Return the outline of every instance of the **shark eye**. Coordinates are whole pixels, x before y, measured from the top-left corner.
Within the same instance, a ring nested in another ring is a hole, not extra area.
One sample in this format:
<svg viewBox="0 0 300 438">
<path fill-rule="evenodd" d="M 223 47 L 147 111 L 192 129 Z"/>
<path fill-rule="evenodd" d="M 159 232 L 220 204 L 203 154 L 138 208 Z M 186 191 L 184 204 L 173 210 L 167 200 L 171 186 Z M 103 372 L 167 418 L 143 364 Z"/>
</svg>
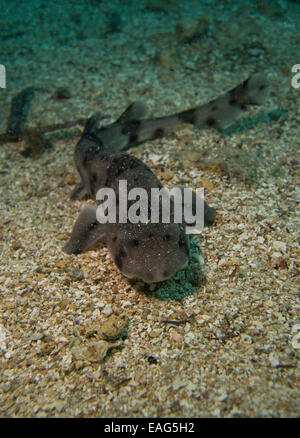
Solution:
<svg viewBox="0 0 300 438">
<path fill-rule="evenodd" d="M 91 230 L 92 230 L 97 226 L 98 222 L 96 221 L 94 222 L 93 222 L 88 225 L 88 229 Z"/>
<path fill-rule="evenodd" d="M 120 249 L 120 256 L 122 257 L 126 257 L 127 254 L 126 253 L 123 249 Z"/>
<path fill-rule="evenodd" d="M 184 246 L 185 244 L 185 240 L 183 235 L 181 235 L 179 236 L 178 245 L 180 246 Z"/>
<path fill-rule="evenodd" d="M 172 240 L 171 239 L 171 235 L 170 234 L 166 234 L 163 236 L 163 240 L 168 241 Z"/>
<path fill-rule="evenodd" d="M 127 254 L 126 253 L 123 249 L 120 249 L 120 250 L 117 254 L 115 258 L 115 262 L 119 269 L 121 270 L 123 265 L 123 258 L 125 258 Z"/>
<path fill-rule="evenodd" d="M 185 250 L 186 253 L 189 257 L 189 248 L 185 239 L 184 235 L 181 235 L 179 238 L 178 243 L 179 247 Z"/>
<path fill-rule="evenodd" d="M 140 243 L 138 239 L 133 239 L 131 242 L 132 246 L 135 247 L 139 246 Z"/>
</svg>

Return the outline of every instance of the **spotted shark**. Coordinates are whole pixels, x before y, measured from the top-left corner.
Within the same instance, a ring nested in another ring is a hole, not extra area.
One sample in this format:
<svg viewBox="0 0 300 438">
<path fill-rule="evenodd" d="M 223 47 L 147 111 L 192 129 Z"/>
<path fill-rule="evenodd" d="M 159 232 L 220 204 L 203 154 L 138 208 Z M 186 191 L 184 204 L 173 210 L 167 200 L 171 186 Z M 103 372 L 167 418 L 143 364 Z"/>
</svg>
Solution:
<svg viewBox="0 0 300 438">
<path fill-rule="evenodd" d="M 138 187 L 143 189 L 150 195 L 151 189 L 155 188 L 162 189 L 162 184 L 147 165 L 135 157 L 122 151 L 132 145 L 171 134 L 177 126 L 183 123 L 192 123 L 197 129 L 214 128 L 222 131 L 241 117 L 250 105 L 258 105 L 263 103 L 269 95 L 270 86 L 264 75 L 256 73 L 230 91 L 208 103 L 173 115 L 157 118 L 143 119 L 146 109 L 142 103 L 136 102 L 130 105 L 117 121 L 105 127 L 99 127 L 100 114 L 96 113 L 87 122 L 82 135 L 75 148 L 74 160 L 82 181 L 70 197 L 79 198 L 86 194 L 96 201 L 98 190 L 104 187 L 114 189 L 117 205 L 119 201 L 119 181 L 127 181 L 128 190 Z M 171 277 L 179 270 L 185 267 L 189 260 L 189 237 L 184 220 L 180 223 L 175 222 L 173 207 L 169 223 L 163 223 L 161 216 L 158 223 L 130 223 L 100 223 L 97 218 L 97 208 L 93 205 L 88 205 L 82 209 L 74 225 L 70 239 L 63 249 L 66 254 L 78 254 L 86 250 L 101 240 L 105 242 L 116 265 L 125 277 L 140 279 L 149 283 L 162 281 Z M 209 226 L 214 223 L 216 214 L 215 209 L 204 202 L 204 225 Z M 169 204 L 174 207 L 172 197 Z M 128 202 L 128 209 L 133 204 Z"/>
<path fill-rule="evenodd" d="M 146 107 L 143 102 L 135 102 L 129 106 L 123 114 L 113 123 L 107 126 L 95 129 L 94 134 L 106 150 L 123 150 L 131 146 L 150 140 L 164 137 L 172 133 L 177 126 L 184 123 L 189 123 L 200 129 L 214 128 L 221 131 L 232 125 L 232 123 L 240 119 L 247 110 L 249 105 L 258 105 L 264 103 L 269 94 L 270 88 L 267 78 L 262 73 L 255 73 L 242 83 L 228 92 L 220 96 L 206 104 L 198 106 L 176 114 L 161 117 L 144 119 L 146 112 Z"/>
</svg>

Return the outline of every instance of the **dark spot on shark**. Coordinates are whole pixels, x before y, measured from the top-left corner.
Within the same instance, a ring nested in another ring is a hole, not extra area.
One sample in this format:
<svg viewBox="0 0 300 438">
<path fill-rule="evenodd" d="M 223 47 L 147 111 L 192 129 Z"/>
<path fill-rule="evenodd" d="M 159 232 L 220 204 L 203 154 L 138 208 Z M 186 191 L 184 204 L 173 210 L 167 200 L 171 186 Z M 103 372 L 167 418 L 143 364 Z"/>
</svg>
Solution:
<svg viewBox="0 0 300 438">
<path fill-rule="evenodd" d="M 170 234 L 166 234 L 163 236 L 163 240 L 168 241 L 172 240 L 171 239 L 171 238 Z"/>
<path fill-rule="evenodd" d="M 230 99 L 229 102 L 230 105 L 233 106 L 237 104 L 238 104 L 238 99 L 235 97 L 234 97 Z"/>
<path fill-rule="evenodd" d="M 215 126 L 217 123 L 216 119 L 213 117 L 208 117 L 206 120 L 206 124 L 209 126 Z"/>
<path fill-rule="evenodd" d="M 130 134 L 129 140 L 129 144 L 136 143 L 138 140 L 138 135 L 137 133 L 134 133 Z"/>
<path fill-rule="evenodd" d="M 187 123 L 193 124 L 195 123 L 195 119 L 196 111 L 195 109 L 192 109 L 185 111 L 177 115 L 182 122 Z"/>
<path fill-rule="evenodd" d="M 140 128 L 141 121 L 137 120 L 129 120 L 131 121 L 127 121 L 122 128 L 121 133 L 124 135 L 131 135 L 138 132 Z"/>
<path fill-rule="evenodd" d="M 140 246 L 139 245 L 140 243 L 138 239 L 134 239 L 131 241 L 131 245 L 134 247 Z"/>
<path fill-rule="evenodd" d="M 242 87 L 245 88 L 248 86 L 249 78 L 248 78 L 242 83 Z"/>
<path fill-rule="evenodd" d="M 154 133 L 154 138 L 160 138 L 164 136 L 164 129 L 162 128 L 157 128 Z"/>
</svg>

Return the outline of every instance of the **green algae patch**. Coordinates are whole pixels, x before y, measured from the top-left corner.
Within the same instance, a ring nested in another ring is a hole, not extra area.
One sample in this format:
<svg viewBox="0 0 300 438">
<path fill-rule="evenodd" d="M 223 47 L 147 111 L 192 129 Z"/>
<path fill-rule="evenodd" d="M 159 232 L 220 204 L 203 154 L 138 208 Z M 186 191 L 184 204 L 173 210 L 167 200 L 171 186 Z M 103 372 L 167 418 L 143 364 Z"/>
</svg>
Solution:
<svg viewBox="0 0 300 438">
<path fill-rule="evenodd" d="M 274 110 L 256 114 L 250 117 L 245 118 L 238 121 L 234 123 L 223 131 L 223 136 L 226 137 L 230 136 L 234 134 L 238 134 L 246 130 L 254 128 L 259 125 L 264 124 L 269 124 L 277 121 L 284 118 L 288 111 L 283 108 L 276 108 Z"/>
<path fill-rule="evenodd" d="M 163 282 L 158 283 L 153 290 L 151 285 L 149 295 L 163 301 L 172 301 L 181 300 L 190 295 L 196 293 L 199 288 L 205 284 L 204 262 L 199 243 L 194 237 L 190 237 L 190 260 L 186 268 L 179 271 L 171 278 Z"/>
</svg>

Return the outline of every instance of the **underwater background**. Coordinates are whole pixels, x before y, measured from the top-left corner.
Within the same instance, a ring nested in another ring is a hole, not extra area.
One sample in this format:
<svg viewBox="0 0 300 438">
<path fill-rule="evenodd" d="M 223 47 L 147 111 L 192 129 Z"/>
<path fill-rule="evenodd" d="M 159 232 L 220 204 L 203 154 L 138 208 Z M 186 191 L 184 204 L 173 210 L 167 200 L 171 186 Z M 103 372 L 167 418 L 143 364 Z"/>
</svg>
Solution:
<svg viewBox="0 0 300 438">
<path fill-rule="evenodd" d="M 1 201 L 0 232 L 1 267 L 0 278 L 0 416 L 179 417 L 210 417 L 299 416 L 300 349 L 298 344 L 300 319 L 299 286 L 299 154 L 300 90 L 292 66 L 300 64 L 300 2 L 281 0 L 268 1 L 154 0 L 19 1 L 2 0 L 0 7 L 0 178 Z M 72 201 L 69 196 L 79 179 L 73 161 L 74 148 L 87 118 L 98 110 L 103 114 L 103 123 L 111 123 L 135 100 L 146 102 L 149 118 L 175 113 L 208 102 L 239 84 L 255 71 L 265 74 L 272 85 L 271 98 L 261 107 L 251 109 L 240 122 L 221 133 L 211 129 L 200 131 L 186 124 L 169 137 L 147 142 L 127 150 L 148 165 L 167 188 L 182 185 L 205 188 L 205 197 L 217 210 L 217 224 L 192 239 L 191 261 L 188 267 L 171 279 L 156 285 L 132 284 L 120 273 L 103 245 L 77 256 L 66 256 L 62 251 L 78 213 L 85 201 Z M 19 109 L 12 114 L 13 98 Z"/>
</svg>

